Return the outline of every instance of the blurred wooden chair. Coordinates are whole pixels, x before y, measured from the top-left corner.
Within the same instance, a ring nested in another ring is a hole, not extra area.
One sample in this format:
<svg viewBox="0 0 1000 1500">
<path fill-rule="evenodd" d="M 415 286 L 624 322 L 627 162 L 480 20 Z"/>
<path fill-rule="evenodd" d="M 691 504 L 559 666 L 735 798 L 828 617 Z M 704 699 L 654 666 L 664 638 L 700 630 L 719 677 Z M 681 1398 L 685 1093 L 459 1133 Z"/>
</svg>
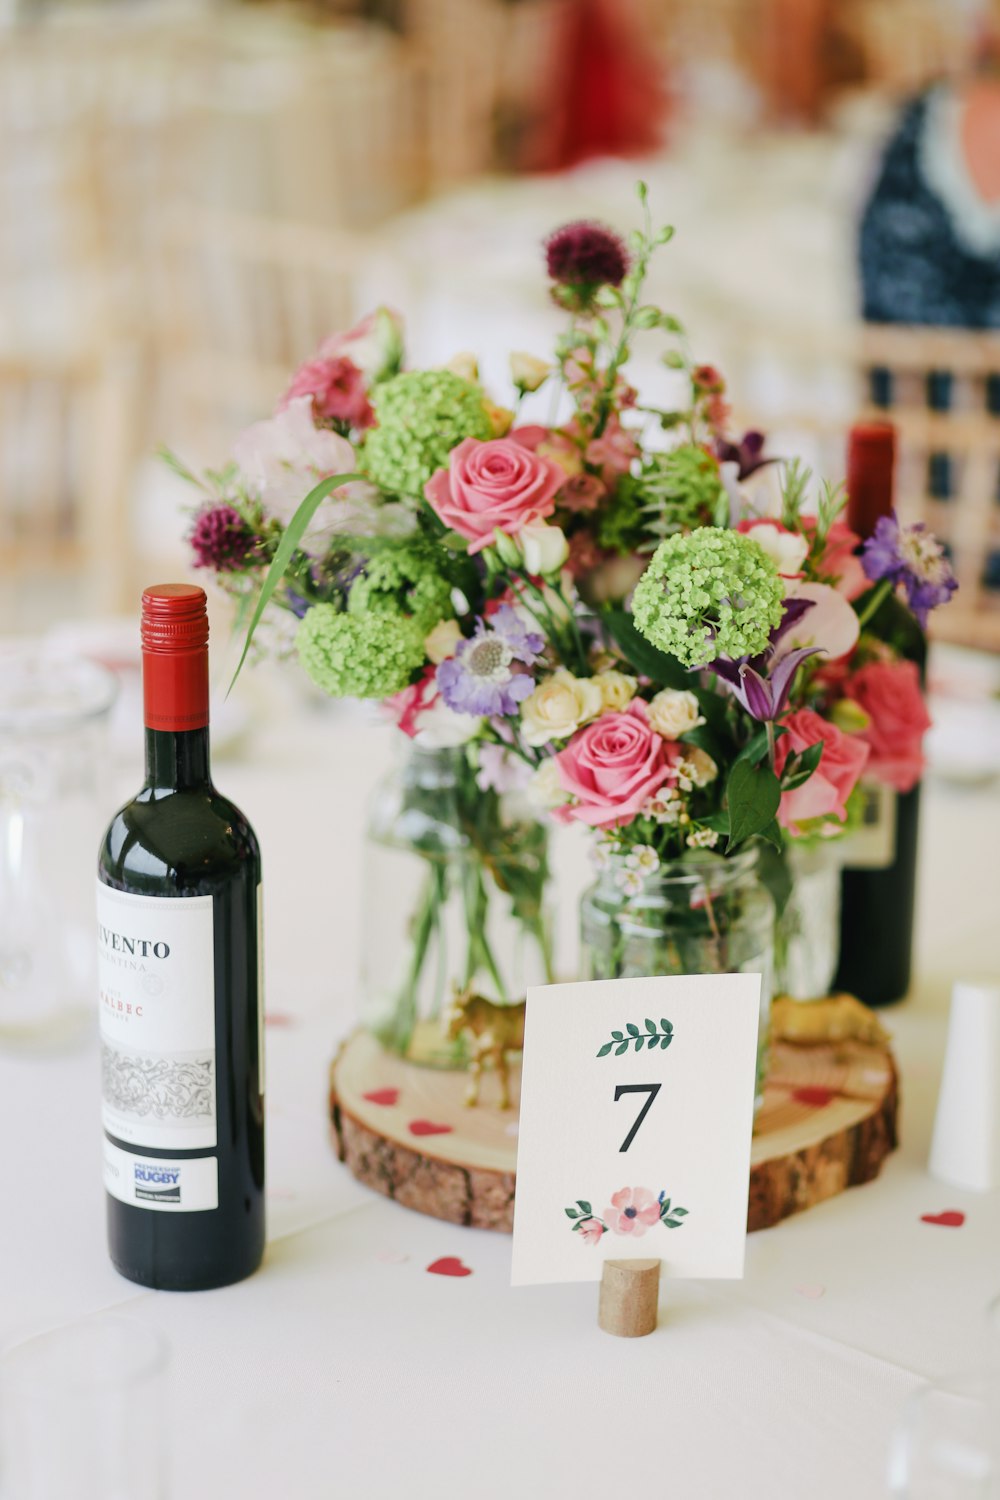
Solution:
<svg viewBox="0 0 1000 1500">
<path fill-rule="evenodd" d="M 955 5 L 952 0 L 849 0 L 839 6 L 838 23 L 854 42 L 861 56 L 866 79 L 872 84 L 891 93 L 903 94 L 916 92 L 938 77 L 958 73 L 967 65 L 972 37 L 972 10 Z"/>
<path fill-rule="evenodd" d="M 56 616 L 73 612 L 113 614 L 132 595 L 134 582 L 128 500 L 134 457 L 134 374 L 128 354 L 109 353 L 75 361 L 0 357 L 0 630 L 21 631 L 46 625 Z"/>
<path fill-rule="evenodd" d="M 868 385 L 866 416 L 888 417 L 900 433 L 896 491 L 899 511 L 906 521 L 922 520 L 948 545 L 960 588 L 947 608 L 932 616 L 932 634 L 941 639 L 1000 652 L 1000 332 L 976 332 L 944 328 L 866 325 L 858 338 L 859 372 Z"/>
<path fill-rule="evenodd" d="M 325 335 L 350 326 L 361 312 L 358 288 L 369 255 L 364 237 L 271 218 L 209 209 L 190 203 L 175 203 L 161 217 L 156 252 L 149 266 L 153 357 L 157 388 L 153 422 L 160 437 L 204 463 L 219 463 L 242 427 L 270 413 L 297 365 L 314 353 Z"/>
</svg>

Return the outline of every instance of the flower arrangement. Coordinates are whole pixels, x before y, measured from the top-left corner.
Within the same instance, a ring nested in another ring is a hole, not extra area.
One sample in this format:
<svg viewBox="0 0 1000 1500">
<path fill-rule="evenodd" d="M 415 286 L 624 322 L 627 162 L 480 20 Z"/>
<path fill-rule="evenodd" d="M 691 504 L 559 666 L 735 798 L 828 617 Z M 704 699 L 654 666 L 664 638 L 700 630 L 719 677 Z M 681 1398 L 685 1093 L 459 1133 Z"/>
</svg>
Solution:
<svg viewBox="0 0 1000 1500">
<path fill-rule="evenodd" d="M 239 437 L 230 466 L 199 481 L 204 495 L 190 531 L 194 556 L 251 614 L 247 643 L 264 617 L 292 616 L 295 652 L 311 679 L 329 695 L 381 699 L 390 720 L 419 745 L 456 748 L 467 766 L 469 799 L 526 792 L 545 816 L 593 829 L 599 857 L 621 854 L 620 882 L 635 890 L 666 862 L 727 859 L 751 843 L 828 838 L 848 827 L 862 771 L 904 790 L 919 777 L 926 712 L 915 670 L 873 626 L 885 597 L 902 592 L 919 625 L 956 587 L 946 557 L 929 533 L 886 519 L 864 547 L 842 520 L 844 492 L 766 456 L 762 434 L 732 435 L 722 374 L 691 358 L 678 320 L 643 298 L 648 264 L 673 233 L 652 224 L 645 187 L 638 187 L 644 224 L 624 241 L 598 223 L 569 224 L 545 242 L 551 296 L 569 320 L 551 358 L 512 354 L 510 405 L 493 401 L 468 354 L 439 369 L 405 369 L 401 320 L 383 307 L 349 333 L 333 336 L 294 376 L 272 415 Z M 629 357 L 638 339 L 655 340 L 681 394 L 671 408 L 646 405 L 627 377 Z"/>
</svg>

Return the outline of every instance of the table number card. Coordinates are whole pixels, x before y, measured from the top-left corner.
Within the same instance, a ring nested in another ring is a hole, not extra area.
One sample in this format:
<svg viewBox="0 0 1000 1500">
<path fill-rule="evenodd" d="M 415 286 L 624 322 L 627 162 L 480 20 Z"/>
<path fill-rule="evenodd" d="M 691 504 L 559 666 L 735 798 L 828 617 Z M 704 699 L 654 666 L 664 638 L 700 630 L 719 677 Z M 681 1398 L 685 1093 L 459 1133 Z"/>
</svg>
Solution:
<svg viewBox="0 0 1000 1500">
<path fill-rule="evenodd" d="M 738 975 L 653 977 L 540 986 L 529 989 L 521 1093 L 512 1271 L 512 1285 L 600 1279 L 604 1259 L 659 1258 L 668 1277 L 737 1278 L 743 1275 L 761 976 Z"/>
</svg>

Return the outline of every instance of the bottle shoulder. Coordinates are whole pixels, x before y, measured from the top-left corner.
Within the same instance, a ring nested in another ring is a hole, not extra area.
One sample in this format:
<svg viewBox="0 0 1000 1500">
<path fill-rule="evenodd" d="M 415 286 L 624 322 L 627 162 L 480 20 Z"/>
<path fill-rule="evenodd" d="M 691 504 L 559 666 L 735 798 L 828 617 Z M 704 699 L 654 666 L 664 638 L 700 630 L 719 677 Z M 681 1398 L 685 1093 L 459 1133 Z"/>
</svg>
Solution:
<svg viewBox="0 0 1000 1500">
<path fill-rule="evenodd" d="M 200 893 L 237 878 L 260 880 L 260 854 L 256 835 L 242 811 L 210 785 L 195 789 L 143 789 L 114 814 L 100 845 L 98 868 L 100 879 L 119 888 L 161 890 L 165 884 L 179 892 Z"/>
</svg>

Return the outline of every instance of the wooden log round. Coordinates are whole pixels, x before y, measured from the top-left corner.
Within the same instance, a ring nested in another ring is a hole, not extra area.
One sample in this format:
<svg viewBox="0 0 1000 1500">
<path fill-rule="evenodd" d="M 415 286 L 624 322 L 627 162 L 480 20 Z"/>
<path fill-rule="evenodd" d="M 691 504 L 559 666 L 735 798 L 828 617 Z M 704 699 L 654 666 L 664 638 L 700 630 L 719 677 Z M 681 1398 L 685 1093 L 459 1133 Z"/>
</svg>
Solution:
<svg viewBox="0 0 1000 1500">
<path fill-rule="evenodd" d="M 483 1082 L 483 1103 L 471 1109 L 464 1105 L 465 1074 L 412 1065 L 382 1051 L 369 1033 L 357 1031 L 343 1044 L 330 1069 L 330 1111 L 338 1155 L 359 1181 L 407 1207 L 453 1223 L 510 1232 L 513 1223 L 520 1066 L 511 1067 L 512 1109 L 503 1112 L 492 1103 L 496 1080 L 487 1075 Z M 770 1071 L 752 1145 L 747 1228 L 760 1230 L 877 1176 L 885 1158 L 897 1145 L 898 1080 L 893 1057 L 887 1047 L 854 1041 L 810 1045 L 779 1042 L 773 1047 Z"/>
</svg>

